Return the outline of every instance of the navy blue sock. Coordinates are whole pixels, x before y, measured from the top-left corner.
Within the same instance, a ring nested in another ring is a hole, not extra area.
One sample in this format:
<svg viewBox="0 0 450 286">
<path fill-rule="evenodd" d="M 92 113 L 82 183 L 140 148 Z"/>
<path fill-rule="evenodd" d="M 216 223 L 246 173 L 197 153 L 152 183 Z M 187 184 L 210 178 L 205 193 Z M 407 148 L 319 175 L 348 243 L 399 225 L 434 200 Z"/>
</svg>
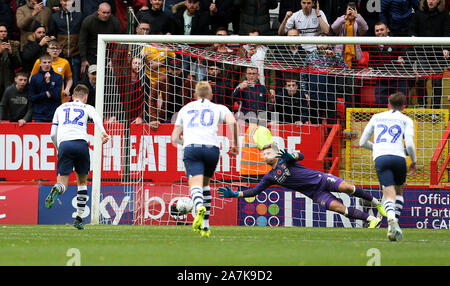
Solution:
<svg viewBox="0 0 450 286">
<path fill-rule="evenodd" d="M 354 197 L 358 197 L 370 202 L 372 202 L 372 201 L 374 197 L 368 192 L 357 186 L 355 186 L 355 190 L 353 194 L 352 195 L 356 196 Z"/>
<path fill-rule="evenodd" d="M 350 218 L 357 219 L 365 221 L 367 221 L 367 219 L 369 216 L 368 214 L 361 211 L 357 209 L 352 207 L 348 207 L 346 216 Z"/>
</svg>

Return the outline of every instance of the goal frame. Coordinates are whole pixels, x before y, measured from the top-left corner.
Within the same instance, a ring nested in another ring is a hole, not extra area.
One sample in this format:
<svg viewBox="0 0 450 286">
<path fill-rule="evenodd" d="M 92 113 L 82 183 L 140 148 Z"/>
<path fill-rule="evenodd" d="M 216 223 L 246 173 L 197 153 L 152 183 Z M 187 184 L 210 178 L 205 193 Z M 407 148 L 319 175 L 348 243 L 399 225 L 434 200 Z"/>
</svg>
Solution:
<svg viewBox="0 0 450 286">
<path fill-rule="evenodd" d="M 105 87 L 106 48 L 108 43 L 116 42 L 129 43 L 164 43 L 203 44 L 212 43 L 235 44 L 265 44 L 269 45 L 306 44 L 316 44 L 320 43 L 333 45 L 342 44 L 367 45 L 402 45 L 406 46 L 421 45 L 431 45 L 450 46 L 450 37 L 343 37 L 338 36 L 332 37 L 324 37 L 302 36 L 297 37 L 277 36 L 242 36 L 234 35 L 223 37 L 224 36 L 206 35 L 191 36 L 181 35 L 141 35 L 119 34 L 101 34 L 98 36 L 97 49 L 97 63 L 96 98 L 95 104 L 97 113 L 103 118 L 103 98 Z M 102 145 L 100 132 L 96 127 L 94 135 L 93 169 L 92 182 L 91 211 L 91 224 L 99 224 L 100 220 L 100 193 L 101 187 Z"/>
</svg>

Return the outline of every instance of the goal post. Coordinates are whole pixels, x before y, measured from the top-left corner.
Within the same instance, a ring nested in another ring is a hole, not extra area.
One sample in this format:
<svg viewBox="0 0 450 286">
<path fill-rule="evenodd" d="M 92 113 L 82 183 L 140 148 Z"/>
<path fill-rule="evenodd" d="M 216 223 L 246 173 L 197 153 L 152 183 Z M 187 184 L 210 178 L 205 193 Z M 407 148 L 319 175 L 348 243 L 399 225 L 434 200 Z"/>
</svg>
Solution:
<svg viewBox="0 0 450 286">
<path fill-rule="evenodd" d="M 194 44 L 209 44 L 213 43 L 232 44 L 264 44 L 268 45 L 275 44 L 311 44 L 324 43 L 332 45 L 341 44 L 370 45 L 391 45 L 400 46 L 398 45 L 409 46 L 417 45 L 424 46 L 449 46 L 449 37 L 344 37 L 334 36 L 326 37 L 304 36 L 298 37 L 276 36 L 246 36 L 230 35 L 225 37 L 213 35 L 155 35 L 113 34 L 100 34 L 98 38 L 98 43 L 102 42 L 106 43 L 115 42 L 138 43 L 171 43 Z M 102 56 L 98 53 L 97 59 Z"/>
<path fill-rule="evenodd" d="M 108 131 L 114 138 L 107 144 L 102 146 L 99 132 L 95 131 L 94 140 L 91 213 L 91 223 L 168 224 L 189 223 L 190 216 L 178 216 L 172 211 L 177 198 L 189 195 L 181 155 L 183 150 L 170 146 L 170 130 L 177 110 L 194 98 L 193 90 L 198 79 L 209 80 L 208 70 L 222 69 L 222 80 L 230 79 L 230 84 L 221 86 L 215 83 L 214 93 L 228 95 L 222 99 L 239 120 L 241 153 L 236 159 L 226 155 L 229 144 L 226 130 L 221 130 L 221 159 L 212 182 L 212 190 L 229 183 L 235 188 L 245 188 L 253 186 L 263 174 L 264 162 L 260 161 L 256 167 L 258 139 L 252 132 L 252 123 L 267 128 L 272 138 L 280 147 L 305 152 L 305 166 L 327 172 L 332 164 L 338 175 L 349 182 L 371 188 L 377 197 L 381 196 L 370 154 L 357 146 L 357 139 L 373 113 L 387 107 L 373 101 L 373 95 L 382 87 L 389 91 L 404 90 L 408 93 L 407 115 L 412 117 L 416 124 L 416 146 L 420 160 L 419 172 L 411 182 L 422 185 L 429 185 L 429 161 L 446 127 L 449 116 L 446 98 L 450 94 L 449 73 L 450 61 L 442 54 L 444 49 L 450 50 L 450 38 L 396 37 L 297 37 L 275 36 L 103 35 L 98 36 L 97 75 L 95 107 L 104 120 Z M 312 205 L 310 200 L 298 194 L 283 194 L 284 190 L 276 188 L 267 191 L 263 197 L 244 201 L 255 208 L 239 203 L 232 207 L 238 214 L 238 225 L 270 225 L 278 220 L 281 225 L 322 226 L 334 226 L 338 218 Z M 399 69 L 393 63 L 371 66 L 370 61 L 379 60 L 363 49 L 368 58 L 360 60 L 362 67 L 351 68 L 341 62 L 311 62 L 308 53 L 300 59 L 285 51 L 291 46 L 327 44 L 331 50 L 338 45 L 357 45 L 362 47 L 395 46 L 404 48 L 407 65 Z M 248 67 L 256 70 L 258 83 L 266 86 L 267 100 L 262 108 L 257 108 L 260 98 L 250 99 L 247 106 L 237 88 L 250 74 Z M 295 78 L 297 89 L 305 101 L 285 101 L 284 92 L 288 90 L 288 76 Z M 227 211 L 232 200 L 213 196 L 212 213 Z M 257 58 L 243 56 L 240 52 L 245 45 L 257 45 L 267 47 L 253 55 Z M 221 52 L 208 48 L 214 44 L 225 44 L 229 52 Z M 362 209 L 367 206 L 347 197 L 339 198 Z M 434 90 L 441 90 L 439 106 L 433 105 Z M 340 218 L 339 226 L 362 225 Z M 133 58 L 142 66 L 137 72 L 133 70 Z M 283 211 L 284 218 L 281 223 L 276 214 Z M 183 71 L 178 74 L 171 74 L 175 67 Z M 166 184 L 164 191 L 159 191 L 159 184 Z M 433 47 L 418 51 L 413 47 Z M 402 90 L 398 81 L 407 82 Z M 327 137 L 333 129 L 333 140 Z M 152 66 L 157 58 L 158 68 Z M 137 94 L 146 99 L 136 99 Z M 114 217 L 119 212 L 123 218 Z M 137 117 L 143 121 L 136 124 Z M 161 123 L 155 128 L 156 120 Z M 339 144 L 342 138 L 346 144 Z"/>
<path fill-rule="evenodd" d="M 100 220 L 100 205 L 101 179 L 102 156 L 103 152 L 102 141 L 100 131 L 96 128 L 94 132 L 94 154 L 93 163 L 92 182 L 91 223 L 94 224 L 99 224 Z M 96 91 L 96 96 L 95 100 L 96 110 L 103 119 L 103 106 L 104 100 L 103 100 L 105 80 L 104 73 L 105 75 L 105 56 L 99 56 L 106 54 L 106 42 L 100 36 L 98 39 L 97 52 L 98 50 L 97 59 L 97 64 Z"/>
</svg>

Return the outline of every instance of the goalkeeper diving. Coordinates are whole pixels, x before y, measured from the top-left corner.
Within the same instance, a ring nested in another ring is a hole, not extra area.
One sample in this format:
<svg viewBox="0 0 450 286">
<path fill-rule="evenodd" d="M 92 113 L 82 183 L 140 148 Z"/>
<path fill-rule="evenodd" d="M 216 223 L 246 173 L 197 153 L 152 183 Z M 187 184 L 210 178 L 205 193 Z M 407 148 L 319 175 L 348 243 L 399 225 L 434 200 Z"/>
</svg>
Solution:
<svg viewBox="0 0 450 286">
<path fill-rule="evenodd" d="M 379 226 L 381 222 L 380 218 L 370 215 L 353 207 L 347 207 L 340 202 L 341 201 L 330 192 L 339 192 L 349 194 L 363 199 L 369 202 L 376 207 L 382 216 L 386 216 L 385 210 L 381 202 L 370 194 L 361 188 L 351 184 L 336 176 L 315 170 L 307 168 L 298 162 L 304 159 L 304 155 L 300 153 L 290 154 L 286 149 L 279 151 L 277 145 L 273 143 L 265 145 L 262 149 L 262 152 L 265 162 L 273 168 L 264 175 L 260 182 L 255 187 L 239 192 L 234 191 L 228 186 L 218 188 L 219 197 L 231 198 L 250 197 L 254 197 L 272 185 L 279 185 L 290 190 L 297 191 L 312 199 L 316 203 L 328 210 L 336 212 L 349 218 L 362 220 L 368 223 L 368 228 L 375 228 Z"/>
</svg>

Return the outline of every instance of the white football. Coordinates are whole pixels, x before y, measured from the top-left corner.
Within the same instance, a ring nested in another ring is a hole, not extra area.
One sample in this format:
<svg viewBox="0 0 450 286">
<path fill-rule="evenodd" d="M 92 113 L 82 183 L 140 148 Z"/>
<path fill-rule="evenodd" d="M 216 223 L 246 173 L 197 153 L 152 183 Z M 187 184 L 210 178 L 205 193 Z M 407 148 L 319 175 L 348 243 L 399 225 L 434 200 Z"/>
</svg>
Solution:
<svg viewBox="0 0 450 286">
<path fill-rule="evenodd" d="M 177 202 L 176 207 L 179 213 L 183 215 L 188 213 L 192 210 L 193 206 L 193 204 L 192 200 L 188 197 L 181 197 Z"/>
</svg>

